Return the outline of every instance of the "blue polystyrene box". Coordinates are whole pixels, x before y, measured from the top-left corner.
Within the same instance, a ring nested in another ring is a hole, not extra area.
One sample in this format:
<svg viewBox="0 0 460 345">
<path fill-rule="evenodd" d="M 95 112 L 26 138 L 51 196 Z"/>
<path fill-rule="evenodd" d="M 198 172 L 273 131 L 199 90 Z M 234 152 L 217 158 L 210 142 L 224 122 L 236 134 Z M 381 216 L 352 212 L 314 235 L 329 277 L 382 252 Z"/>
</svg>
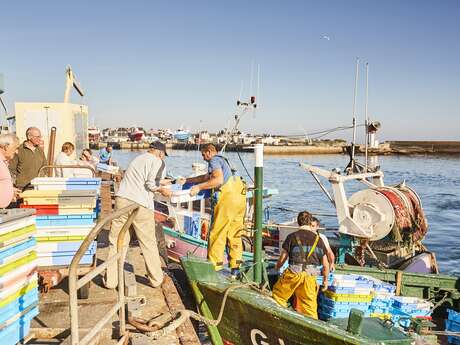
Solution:
<svg viewBox="0 0 460 345">
<path fill-rule="evenodd" d="M 77 226 L 90 225 L 94 225 L 93 215 L 70 216 L 40 216 L 36 218 L 36 227 L 62 226 Z"/>
<path fill-rule="evenodd" d="M 210 198 L 211 194 L 211 190 L 201 190 L 198 194 L 199 196 L 203 196 L 205 198 Z M 192 189 L 190 188 L 195 184 L 193 183 L 186 183 L 182 185 L 182 190 Z"/>
<path fill-rule="evenodd" d="M 33 305 L 38 305 L 38 289 L 35 288 L 26 293 L 4 307 L 0 309 L 0 325 L 7 321 L 14 316 Z"/>
<path fill-rule="evenodd" d="M 184 227 L 185 233 L 193 237 L 198 238 L 201 236 L 201 232 L 200 217 L 199 213 L 193 213 L 192 216 L 187 216 L 189 215 L 184 216 Z"/>
<path fill-rule="evenodd" d="M 38 307 L 34 308 L 26 314 L 22 316 L 12 324 L 5 328 L 0 331 L 0 337 L 2 345 L 15 345 L 22 340 L 29 334 L 30 330 L 31 321 L 34 317 L 38 315 Z"/>
<path fill-rule="evenodd" d="M 25 250 L 29 248 L 32 250 L 32 248 L 36 245 L 36 241 L 35 238 L 30 238 L 30 239 L 23 241 L 18 244 L 16 243 L 13 245 L 8 246 L 0 250 L 0 265 L 2 265 L 5 260 L 6 259 L 10 256 L 21 251 Z"/>
</svg>

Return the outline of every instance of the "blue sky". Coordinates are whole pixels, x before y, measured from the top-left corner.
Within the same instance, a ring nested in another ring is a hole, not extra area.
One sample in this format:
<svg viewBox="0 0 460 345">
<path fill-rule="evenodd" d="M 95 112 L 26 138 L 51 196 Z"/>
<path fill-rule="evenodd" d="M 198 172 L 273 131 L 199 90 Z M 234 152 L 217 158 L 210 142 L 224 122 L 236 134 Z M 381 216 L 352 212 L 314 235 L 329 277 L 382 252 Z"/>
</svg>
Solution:
<svg viewBox="0 0 460 345">
<path fill-rule="evenodd" d="M 133 125 L 156 128 L 161 127 L 177 128 L 182 125 L 191 129 L 202 127 L 213 130 L 225 127 L 234 111 L 242 79 L 248 96 L 252 62 L 261 66 L 260 108 L 255 116 L 249 116 L 243 120 L 242 129 L 253 132 L 302 133 L 351 123 L 355 60 L 357 56 L 370 65 L 369 114 L 382 122 L 381 139 L 417 139 L 460 140 L 460 44 L 459 35 L 460 1 L 393 0 L 377 1 L 139 1 L 12 1 L 2 7 L 0 18 L 1 51 L 0 58 L 0 73 L 4 73 L 6 91 L 4 98 L 12 111 L 15 101 L 61 101 L 64 90 L 64 73 L 67 63 L 72 66 L 86 93 L 83 102 L 89 106 L 91 116 L 100 127 Z M 364 78 L 361 78 L 358 99 L 358 115 L 361 122 L 364 114 Z M 331 136 L 349 138 L 348 133 L 339 133 Z M 81 102 L 74 93 L 73 102 Z M 359 71 L 364 75 L 364 63 Z"/>
</svg>

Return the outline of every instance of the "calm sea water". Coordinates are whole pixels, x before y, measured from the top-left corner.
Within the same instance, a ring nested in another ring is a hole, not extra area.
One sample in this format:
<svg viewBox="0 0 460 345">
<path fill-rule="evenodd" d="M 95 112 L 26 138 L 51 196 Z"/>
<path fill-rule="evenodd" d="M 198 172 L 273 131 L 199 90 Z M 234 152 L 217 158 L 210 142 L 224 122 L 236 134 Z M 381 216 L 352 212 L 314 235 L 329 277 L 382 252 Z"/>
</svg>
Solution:
<svg viewBox="0 0 460 345">
<path fill-rule="evenodd" d="M 428 221 L 429 231 L 424 242 L 427 247 L 436 253 L 441 272 L 460 276 L 460 176 L 460 157 L 434 156 L 385 156 L 377 158 L 385 174 L 385 183 L 389 185 L 398 183 L 403 180 L 417 191 L 421 198 Z M 301 156 L 265 156 L 264 182 L 267 187 L 279 189 L 279 194 L 271 198 L 269 202 L 270 206 L 271 218 L 277 221 L 286 221 L 292 219 L 298 211 L 303 210 L 319 213 L 334 213 L 330 203 L 311 176 L 300 167 L 298 163 L 303 162 L 327 169 L 338 168 L 342 169 L 349 162 L 345 155 L 303 155 Z M 173 175 L 180 175 L 185 176 L 191 173 L 191 163 L 196 162 L 202 162 L 201 155 L 196 152 L 184 151 L 170 151 L 166 162 L 168 171 Z M 120 166 L 126 168 L 129 163 L 140 152 L 120 151 L 115 151 L 114 155 Z M 236 153 L 229 153 L 228 157 L 244 178 L 249 179 Z M 249 153 L 241 153 L 241 157 L 251 176 L 253 172 L 253 155 Z M 335 218 L 327 217 L 320 217 L 322 222 L 328 226 L 337 226 Z M 350 185 L 350 192 L 355 191 L 357 186 Z M 282 211 L 278 208 L 288 209 L 292 211 Z"/>
</svg>

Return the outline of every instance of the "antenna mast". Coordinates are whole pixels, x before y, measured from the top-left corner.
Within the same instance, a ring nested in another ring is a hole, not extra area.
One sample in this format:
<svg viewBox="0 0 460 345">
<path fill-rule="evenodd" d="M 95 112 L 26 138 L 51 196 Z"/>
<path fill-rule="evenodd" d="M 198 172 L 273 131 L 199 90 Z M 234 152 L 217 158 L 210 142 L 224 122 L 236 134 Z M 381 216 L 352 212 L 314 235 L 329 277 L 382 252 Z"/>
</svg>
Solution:
<svg viewBox="0 0 460 345">
<path fill-rule="evenodd" d="M 357 91 L 358 86 L 359 68 L 359 57 L 357 57 L 356 60 L 355 82 L 354 94 L 353 107 L 353 132 L 351 159 L 351 173 L 352 171 L 353 173 L 355 164 L 354 160 L 355 156 L 356 136 L 356 113 Z"/>
<path fill-rule="evenodd" d="M 368 109 L 368 87 L 369 67 L 369 63 L 366 63 L 366 79 L 365 100 L 365 172 L 369 171 L 368 170 L 368 156 L 369 136 L 369 132 L 368 128 L 369 124 Z"/>
</svg>

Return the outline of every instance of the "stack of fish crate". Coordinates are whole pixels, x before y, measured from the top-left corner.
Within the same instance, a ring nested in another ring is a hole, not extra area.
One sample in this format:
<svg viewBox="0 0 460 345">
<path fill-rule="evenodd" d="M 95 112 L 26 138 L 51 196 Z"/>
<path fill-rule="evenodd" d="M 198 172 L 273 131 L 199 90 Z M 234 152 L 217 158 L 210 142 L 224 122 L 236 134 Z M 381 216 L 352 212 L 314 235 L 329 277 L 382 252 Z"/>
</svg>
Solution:
<svg viewBox="0 0 460 345">
<path fill-rule="evenodd" d="M 38 315 L 38 292 L 36 252 L 36 242 L 34 237 L 36 229 L 35 224 L 34 210 L 9 209 L 11 210 L 0 210 L 0 344 L 5 345 L 13 345 L 23 340 L 29 333 L 31 320 Z"/>
<path fill-rule="evenodd" d="M 391 306 L 392 321 L 403 327 L 409 327 L 412 318 L 423 318 L 431 320 L 431 311 L 434 305 L 430 302 L 419 298 L 414 297 L 410 297 L 394 296 L 392 299 L 392 308 Z"/>
<path fill-rule="evenodd" d="M 94 226 L 98 213 L 98 199 L 100 191 L 101 179 L 97 178 L 65 178 L 45 177 L 32 180 L 33 189 L 21 194 L 24 200 L 22 207 L 36 209 L 38 266 L 65 266 L 70 264 L 81 244 Z M 97 245 L 94 241 L 79 263 L 89 265 L 93 263 Z"/>
<path fill-rule="evenodd" d="M 326 320 L 333 318 L 347 318 L 352 308 L 360 310 L 364 312 L 365 316 L 369 316 L 369 307 L 373 297 L 373 282 L 362 276 L 350 274 L 350 275 L 335 274 L 333 279 L 327 291 L 321 294 L 319 298 L 319 307 L 318 314 L 321 319 Z"/>
<path fill-rule="evenodd" d="M 450 309 L 448 309 L 448 318 L 446 321 L 446 326 L 445 330 L 451 332 L 456 332 L 456 333 L 460 332 L 460 313 L 454 310 Z M 451 344 L 460 345 L 460 336 L 448 336 L 448 342 Z"/>
<path fill-rule="evenodd" d="M 377 317 L 383 319 L 391 319 L 391 310 L 393 302 L 393 298 L 395 294 L 396 287 L 392 284 L 386 283 L 374 278 L 365 276 L 366 278 L 373 282 L 374 295 L 369 308 L 370 313 L 370 317 Z"/>
</svg>

